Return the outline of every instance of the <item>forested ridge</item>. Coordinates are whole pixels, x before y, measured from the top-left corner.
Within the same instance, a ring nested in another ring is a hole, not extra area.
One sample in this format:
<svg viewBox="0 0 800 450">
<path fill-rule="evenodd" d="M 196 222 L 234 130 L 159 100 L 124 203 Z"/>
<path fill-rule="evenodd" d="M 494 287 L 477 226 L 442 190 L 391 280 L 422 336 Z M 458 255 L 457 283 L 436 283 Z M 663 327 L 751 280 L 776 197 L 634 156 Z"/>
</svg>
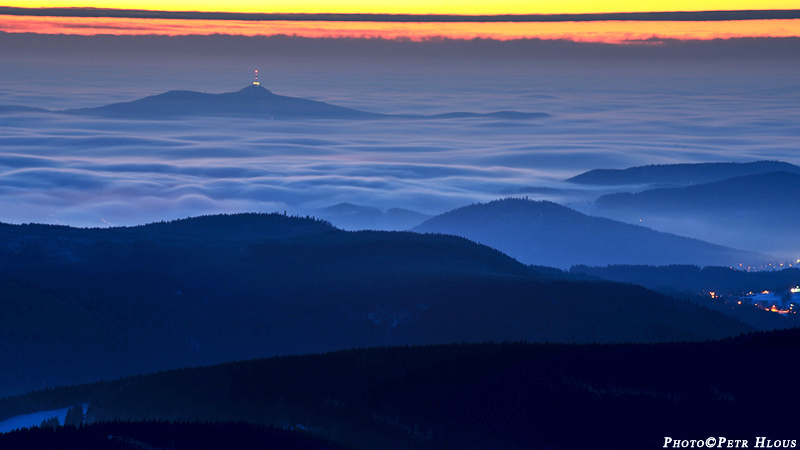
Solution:
<svg viewBox="0 0 800 450">
<path fill-rule="evenodd" d="M 692 438 L 710 435 L 749 438 L 766 435 L 778 438 L 794 428 L 793 406 L 800 398 L 798 391 L 767 378 L 764 371 L 790 378 L 798 372 L 791 357 L 800 347 L 800 330 L 792 329 L 702 343 L 572 345 L 562 344 L 491 343 L 357 349 L 313 355 L 279 357 L 165 372 L 107 382 L 47 390 L 0 401 L 0 417 L 88 402 L 88 421 L 128 420 L 241 421 L 285 427 L 301 426 L 313 434 L 356 448 L 482 449 L 487 448 L 608 448 L 602 441 L 613 442 L 613 448 L 660 448 L 664 436 Z M 770 421 L 753 420 L 752 411 L 769 411 Z"/>
<path fill-rule="evenodd" d="M 374 346 L 517 340 L 565 342 L 655 342 L 720 338 L 754 330 L 748 325 L 718 313 L 638 287 L 607 282 L 576 281 L 563 272 L 527 266 L 494 249 L 453 236 L 395 232 L 344 232 L 318 220 L 274 214 L 210 216 L 131 228 L 81 229 L 36 225 L 4 225 L 0 227 L 0 335 L 10 352 L 0 353 L 0 394 L 181 367 L 285 354 L 297 354 Z"/>
</svg>

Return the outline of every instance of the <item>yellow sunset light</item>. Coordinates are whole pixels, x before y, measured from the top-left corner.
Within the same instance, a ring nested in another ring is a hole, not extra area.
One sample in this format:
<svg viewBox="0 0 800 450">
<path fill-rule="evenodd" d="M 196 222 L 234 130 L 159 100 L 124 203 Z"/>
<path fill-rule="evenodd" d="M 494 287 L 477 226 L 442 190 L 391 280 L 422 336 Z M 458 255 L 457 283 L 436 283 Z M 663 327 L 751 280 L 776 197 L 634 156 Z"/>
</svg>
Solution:
<svg viewBox="0 0 800 450">
<path fill-rule="evenodd" d="M 491 2 L 472 0 L 465 0 L 457 2 L 437 0 L 397 0 L 378 2 L 371 0 L 297 0 L 282 2 L 257 2 L 245 0 L 232 0 L 224 2 L 205 0 L 111 0 L 47 0 L 43 1 L 21 0 L 2 1 L 3 6 L 34 8 L 67 7 L 81 7 L 181 11 L 271 13 L 351 13 L 423 14 L 493 15 L 500 14 L 568 14 L 591 13 L 690 11 L 798 9 L 797 0 L 766 0 L 757 2 L 752 0 L 656 0 L 649 2 L 619 0 L 615 1 L 597 0 L 549 0 L 531 1 L 499 0 Z"/>
<path fill-rule="evenodd" d="M 334 22 L 316 21 L 258 21 L 99 18 L 0 16 L 0 31 L 10 33 L 66 34 L 85 35 L 107 34 L 126 35 L 167 35 L 172 36 L 222 34 L 246 36 L 272 36 L 281 35 L 311 38 L 370 38 L 423 40 L 442 37 L 452 39 L 473 39 L 478 38 L 504 40 L 533 38 L 538 39 L 564 39 L 583 42 L 617 43 L 658 39 L 720 39 L 742 37 L 800 37 L 800 19 L 778 21 L 763 20 L 703 22 L 647 22 L 625 21 L 524 23 L 457 23 Z"/>
</svg>

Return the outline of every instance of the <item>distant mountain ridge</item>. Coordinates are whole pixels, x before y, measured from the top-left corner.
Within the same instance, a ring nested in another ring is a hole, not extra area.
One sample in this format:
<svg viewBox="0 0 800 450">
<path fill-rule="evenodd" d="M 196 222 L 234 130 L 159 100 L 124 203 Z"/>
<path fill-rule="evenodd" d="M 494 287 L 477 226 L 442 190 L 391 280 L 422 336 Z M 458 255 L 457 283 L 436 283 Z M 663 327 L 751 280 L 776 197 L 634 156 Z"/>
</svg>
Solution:
<svg viewBox="0 0 800 450">
<path fill-rule="evenodd" d="M 744 248 L 795 257 L 800 254 L 800 233 L 797 225 L 800 221 L 800 173 L 781 171 L 734 177 L 719 181 L 686 187 L 654 189 L 636 193 L 621 193 L 602 196 L 596 202 L 592 214 L 633 223 L 641 220 L 648 225 L 662 230 L 714 241 L 723 245 L 736 245 Z"/>
<path fill-rule="evenodd" d="M 623 169 L 595 169 L 575 176 L 565 181 L 578 184 L 603 186 L 626 185 L 657 184 L 690 185 L 719 181 L 729 178 L 762 173 L 783 171 L 800 174 L 800 167 L 789 163 L 778 161 L 756 161 L 745 163 L 726 163 L 722 162 L 655 165 L 640 166 Z"/>
<path fill-rule="evenodd" d="M 15 113 L 21 113 L 32 112 L 36 113 L 47 112 L 52 112 L 42 108 L 30 107 L 11 105 L 0 105 L 0 114 Z"/>
<path fill-rule="evenodd" d="M 331 222 L 340 228 L 347 230 L 362 230 L 366 229 L 377 230 L 406 230 L 415 226 L 430 218 L 430 215 L 407 209 L 399 208 L 391 208 L 385 211 L 375 208 L 349 203 L 340 203 L 319 210 L 315 213 L 320 217 Z"/>
<path fill-rule="evenodd" d="M 260 85 L 253 84 L 235 92 L 213 94 L 182 90 L 171 91 L 128 102 L 116 103 L 98 107 L 54 111 L 10 105 L 0 105 L 0 113 L 29 112 L 55 112 L 64 114 L 136 119 L 158 119 L 188 117 L 238 117 L 269 120 L 278 119 L 452 119 L 483 117 L 504 120 L 518 120 L 547 118 L 549 114 L 538 112 L 532 113 L 513 111 L 501 111 L 488 113 L 456 112 L 431 115 L 419 115 L 409 114 L 399 115 L 372 113 L 334 105 L 324 102 L 275 94 Z"/>
<path fill-rule="evenodd" d="M 322 102 L 298 98 L 277 95 L 259 85 L 251 85 L 236 92 L 212 94 L 189 91 L 172 91 L 129 102 L 119 103 L 93 108 L 75 109 L 62 111 L 69 114 L 94 115 L 117 117 L 156 117 L 209 116 L 232 116 L 269 119 L 298 118 L 336 118 L 351 119 L 376 118 L 380 115 L 337 106 Z"/>
<path fill-rule="evenodd" d="M 718 214 L 726 212 L 732 213 L 745 210 L 767 214 L 772 211 L 784 216 L 800 211 L 800 196 L 794 195 L 800 188 L 800 173 L 780 171 L 753 174 L 685 187 L 652 189 L 636 193 L 625 193 L 609 194 L 601 197 L 596 201 L 597 211 L 602 212 L 616 208 L 633 208 L 638 212 L 659 211 L 665 214 L 691 213 L 696 214 Z"/>
<path fill-rule="evenodd" d="M 496 248 L 525 263 L 568 268 L 573 265 L 646 264 L 666 265 L 670 264 L 731 265 L 740 261 L 767 260 L 767 256 L 715 245 L 694 239 L 659 232 L 643 227 L 587 215 L 552 202 L 509 198 L 484 204 L 476 204 L 457 209 L 435 217 L 412 229 L 418 232 L 431 232 L 458 235 Z"/>
</svg>

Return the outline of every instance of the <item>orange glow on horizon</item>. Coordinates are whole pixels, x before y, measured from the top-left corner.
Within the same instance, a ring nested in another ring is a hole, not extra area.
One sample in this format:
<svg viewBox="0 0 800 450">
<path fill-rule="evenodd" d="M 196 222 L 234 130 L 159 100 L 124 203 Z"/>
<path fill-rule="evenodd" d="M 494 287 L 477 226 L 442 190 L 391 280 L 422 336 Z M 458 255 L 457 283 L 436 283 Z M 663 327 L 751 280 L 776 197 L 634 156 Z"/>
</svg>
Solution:
<svg viewBox="0 0 800 450">
<path fill-rule="evenodd" d="M 624 43 L 658 39 L 701 40 L 748 37 L 800 37 L 800 19 L 697 22 L 693 21 L 681 22 L 604 21 L 588 22 L 572 22 L 434 23 L 289 21 L 188 20 L 165 19 L 91 18 L 15 16 L 0 16 L 0 31 L 20 33 L 91 35 L 164 35 L 169 36 L 222 34 L 248 36 L 269 36 L 282 35 L 312 38 L 370 38 L 424 40 L 437 38 L 464 39 L 480 38 L 502 40 L 525 39 L 563 39 L 581 42 Z"/>
<path fill-rule="evenodd" d="M 6 0 L 2 6 L 33 8 L 62 8 L 75 7 L 177 11 L 258 13 L 295 13 L 388 14 L 445 14 L 468 15 L 525 14 L 577 14 L 643 12 L 761 10 L 791 10 L 799 8 L 796 0 L 764 0 L 757 2 L 753 0 L 654 0 L 645 3 L 631 0 L 542 0 L 534 2 L 515 0 L 498 0 L 491 2 L 480 0 L 464 0 L 457 2 L 442 0 L 396 0 L 377 2 L 370 0 L 294 0 L 285 3 L 255 2 L 247 0 L 229 0 L 224 3 L 213 0 L 84 0 L 77 4 L 71 0 Z"/>
</svg>

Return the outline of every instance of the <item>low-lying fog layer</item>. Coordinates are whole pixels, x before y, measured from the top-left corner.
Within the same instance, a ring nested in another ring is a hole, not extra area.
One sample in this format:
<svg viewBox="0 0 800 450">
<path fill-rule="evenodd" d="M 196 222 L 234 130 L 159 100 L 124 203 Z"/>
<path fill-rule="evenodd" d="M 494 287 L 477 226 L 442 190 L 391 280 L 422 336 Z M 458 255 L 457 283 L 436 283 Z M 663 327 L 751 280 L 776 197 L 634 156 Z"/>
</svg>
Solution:
<svg viewBox="0 0 800 450">
<path fill-rule="evenodd" d="M 548 67 L 535 64 L 488 67 L 477 62 L 453 68 L 438 62 L 432 70 L 424 64 L 320 62 L 287 62 L 259 68 L 263 86 L 278 94 L 309 98 L 372 112 L 430 114 L 456 111 L 487 112 L 506 110 L 551 113 L 551 119 L 513 121 L 482 119 L 343 121 L 330 120 L 286 121 L 211 118 L 153 121 L 128 121 L 50 114 L 25 113 L 0 116 L 0 221 L 57 223 L 81 226 L 125 225 L 219 212 L 272 211 L 306 214 L 342 201 L 385 209 L 399 207 L 434 214 L 477 201 L 523 195 L 579 206 L 606 192 L 586 192 L 560 181 L 586 170 L 660 163 L 775 159 L 799 164 L 800 86 L 795 80 L 796 68 L 767 70 L 694 64 L 587 68 L 577 64 Z M 0 103 L 56 109 L 93 106 L 134 99 L 174 89 L 220 92 L 239 90 L 250 83 L 251 68 L 244 63 L 194 70 L 182 80 L 180 63 L 143 67 L 121 64 L 127 71 L 117 77 L 114 65 L 61 67 L 48 82 L 44 62 L 32 62 L 1 73 Z"/>
</svg>

